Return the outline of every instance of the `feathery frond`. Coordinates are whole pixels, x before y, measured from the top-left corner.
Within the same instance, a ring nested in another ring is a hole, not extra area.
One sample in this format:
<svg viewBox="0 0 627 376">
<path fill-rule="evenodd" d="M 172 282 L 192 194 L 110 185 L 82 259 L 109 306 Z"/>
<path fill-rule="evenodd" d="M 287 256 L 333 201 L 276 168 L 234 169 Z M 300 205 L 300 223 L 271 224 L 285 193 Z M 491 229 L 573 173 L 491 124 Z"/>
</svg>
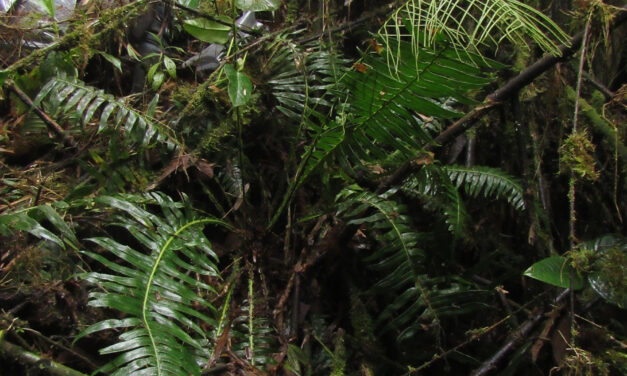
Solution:
<svg viewBox="0 0 627 376">
<path fill-rule="evenodd" d="M 394 51 L 384 48 L 380 50 L 383 56 L 376 53 L 369 53 L 360 61 L 359 69 L 351 70 L 342 81 L 350 93 L 349 101 L 351 112 L 354 116 L 346 133 L 356 137 L 356 142 L 350 142 L 351 150 L 361 158 L 368 154 L 381 158 L 393 150 L 400 152 L 406 157 L 415 157 L 419 151 L 431 142 L 432 138 L 427 131 L 426 126 L 430 118 L 447 119 L 459 117 L 463 114 L 454 108 L 452 104 L 472 104 L 477 103 L 468 97 L 469 92 L 480 89 L 490 82 L 490 76 L 483 71 L 500 66 L 496 63 L 486 60 L 478 65 L 471 62 L 471 54 L 442 45 L 436 50 L 421 47 L 421 54 L 415 54 L 409 42 L 397 40 L 398 51 Z M 392 54 L 398 54 L 396 72 L 391 74 L 387 61 Z M 360 147 L 367 147 L 368 152 L 359 152 Z"/>
<path fill-rule="evenodd" d="M 399 7 L 388 19 L 379 31 L 386 46 L 392 50 L 397 50 L 401 37 L 410 36 L 412 49 L 417 54 L 422 53 L 421 47 L 430 47 L 445 41 L 457 49 L 478 53 L 481 46 L 486 45 L 497 48 L 505 38 L 520 48 L 528 48 L 529 38 L 546 52 L 556 55 L 560 55 L 559 44 L 568 44 L 568 36 L 549 18 L 531 6 L 515 0 L 483 0 L 477 1 L 445 0 L 439 1 L 409 0 Z M 391 55 L 392 61 L 397 61 L 397 55 Z M 397 63 L 391 65 L 396 68 Z"/>
</svg>

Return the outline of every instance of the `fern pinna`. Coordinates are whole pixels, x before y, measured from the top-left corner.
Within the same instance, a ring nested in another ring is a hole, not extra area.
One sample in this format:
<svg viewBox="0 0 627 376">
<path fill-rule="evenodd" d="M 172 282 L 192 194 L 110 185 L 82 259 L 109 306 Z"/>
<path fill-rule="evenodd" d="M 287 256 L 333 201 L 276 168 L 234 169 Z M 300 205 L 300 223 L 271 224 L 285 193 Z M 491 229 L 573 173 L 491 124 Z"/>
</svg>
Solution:
<svg viewBox="0 0 627 376">
<path fill-rule="evenodd" d="M 124 262 L 118 263 L 94 251 L 83 252 L 112 271 L 110 274 L 97 272 L 88 273 L 85 278 L 99 287 L 103 292 L 91 292 L 89 305 L 96 307 L 106 307 L 123 313 L 125 318 L 104 320 L 85 329 L 77 339 L 88 334 L 107 329 L 124 329 L 119 342 L 101 350 L 102 354 L 122 354 L 101 368 L 101 372 L 111 372 L 115 375 L 149 374 L 154 375 L 200 374 L 202 364 L 206 363 L 210 353 L 204 326 L 217 327 L 217 311 L 207 300 L 215 292 L 212 286 L 204 280 L 208 277 L 219 277 L 217 258 L 202 230 L 205 225 L 229 226 L 224 222 L 214 218 L 197 217 L 188 203 L 178 203 L 163 194 L 147 194 L 139 201 L 136 196 L 104 196 L 97 198 L 95 202 L 117 212 L 114 225 L 125 229 L 143 249 L 126 245 L 107 237 L 95 237 L 88 240 Z M 156 215 L 146 209 L 148 205 L 161 207 L 162 215 Z"/>
</svg>

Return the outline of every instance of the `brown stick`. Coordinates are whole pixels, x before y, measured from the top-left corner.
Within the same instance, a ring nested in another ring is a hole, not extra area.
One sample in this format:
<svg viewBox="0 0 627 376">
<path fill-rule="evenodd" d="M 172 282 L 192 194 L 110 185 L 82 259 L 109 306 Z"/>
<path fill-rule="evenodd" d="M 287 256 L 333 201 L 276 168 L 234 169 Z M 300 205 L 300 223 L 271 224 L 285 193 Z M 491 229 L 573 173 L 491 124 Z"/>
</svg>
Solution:
<svg viewBox="0 0 627 376">
<path fill-rule="evenodd" d="M 50 116 L 37 106 L 34 103 L 14 82 L 11 81 L 7 83 L 8 88 L 12 91 L 39 116 L 46 125 L 50 131 L 54 132 L 58 136 L 62 139 L 65 145 L 73 148 L 77 150 L 77 145 L 72 137 L 65 132 L 63 128 L 50 117 Z"/>
<path fill-rule="evenodd" d="M 475 376 L 483 376 L 491 370 L 496 368 L 497 364 L 526 337 L 545 316 L 544 312 L 534 314 L 534 316 L 523 323 L 516 332 L 511 335 L 509 340 L 489 359 L 486 361 L 470 375 Z M 555 304 L 559 303 L 569 295 L 570 289 L 565 289 L 559 296 L 555 298 L 554 302 Z"/>
</svg>

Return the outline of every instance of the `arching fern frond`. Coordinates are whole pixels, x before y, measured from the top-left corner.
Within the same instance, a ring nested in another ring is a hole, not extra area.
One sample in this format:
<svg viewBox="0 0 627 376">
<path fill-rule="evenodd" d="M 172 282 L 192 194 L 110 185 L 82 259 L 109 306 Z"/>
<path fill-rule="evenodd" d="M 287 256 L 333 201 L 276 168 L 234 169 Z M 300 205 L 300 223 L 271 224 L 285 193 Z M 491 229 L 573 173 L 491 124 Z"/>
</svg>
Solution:
<svg viewBox="0 0 627 376">
<path fill-rule="evenodd" d="M 214 218 L 198 218 L 187 204 L 175 202 L 165 195 L 154 193 L 137 200 L 135 196 L 101 196 L 94 201 L 121 214 L 115 216 L 115 225 L 126 230 L 143 249 L 127 245 L 107 237 L 95 237 L 88 240 L 124 262 L 120 263 L 93 251 L 83 251 L 89 256 L 111 270 L 111 274 L 94 272 L 86 274 L 85 279 L 106 291 L 90 293 L 90 305 L 116 310 L 124 314 L 125 318 L 104 320 L 85 329 L 77 339 L 88 334 L 107 329 L 124 329 L 119 342 L 101 350 L 102 354 L 121 354 L 102 368 L 101 372 L 110 372 L 114 375 L 200 375 L 200 365 L 209 357 L 203 325 L 216 326 L 216 311 L 206 298 L 206 294 L 215 293 L 214 289 L 201 278 L 194 278 L 190 273 L 212 277 L 220 276 L 216 264 L 217 258 L 202 231 L 203 226 L 210 224 L 229 227 L 226 223 Z M 154 214 L 147 210 L 148 205 L 161 207 L 161 215 Z"/>
<path fill-rule="evenodd" d="M 124 140 L 130 140 L 145 147 L 152 142 L 164 143 L 170 149 L 175 147 L 176 143 L 175 139 L 166 127 L 113 96 L 86 84 L 76 78 L 65 75 L 60 75 L 54 77 L 43 86 L 34 101 L 38 105 L 46 99 L 53 108 L 49 111 L 59 116 L 66 114 L 78 115 L 77 122 L 84 125 L 90 122 L 99 111 L 100 115 L 98 132 L 122 130 L 125 136 Z"/>
<path fill-rule="evenodd" d="M 481 166 L 468 167 L 458 166 L 445 166 L 444 169 L 457 187 L 462 187 L 467 194 L 473 197 L 481 195 L 488 197 L 505 198 L 510 205 L 518 210 L 525 210 L 525 204 L 523 194 L 523 190 L 519 182 L 513 177 L 498 169 Z"/>
<path fill-rule="evenodd" d="M 338 98 L 336 90 L 341 78 L 348 66 L 347 60 L 341 58 L 335 53 L 319 43 L 301 46 L 289 37 L 280 35 L 269 48 L 274 53 L 268 63 L 271 77 L 268 81 L 272 94 L 279 104 L 275 107 L 288 118 L 307 129 L 309 124 L 319 125 L 324 124 L 325 120 Z"/>
<path fill-rule="evenodd" d="M 568 36 L 549 18 L 531 6 L 517 0 L 482 0 L 478 1 L 444 0 L 437 1 L 409 0 L 399 7 L 388 19 L 379 31 L 379 35 L 383 37 L 384 44 L 392 50 L 396 50 L 401 37 L 409 35 L 413 49 L 417 54 L 422 53 L 421 46 L 430 47 L 445 40 L 457 49 L 478 53 L 481 46 L 486 44 L 496 48 L 505 38 L 520 48 L 528 48 L 528 40 L 531 40 L 545 51 L 555 55 L 560 55 L 559 44 L 568 44 Z M 396 61 L 396 56 L 392 54 L 392 59 Z"/>
<path fill-rule="evenodd" d="M 372 53 L 366 54 L 354 71 L 349 71 L 343 81 L 350 94 L 349 100 L 351 113 L 354 117 L 348 130 L 357 137 L 358 143 L 350 143 L 354 150 L 368 145 L 368 155 L 381 157 L 392 151 L 402 152 L 406 158 L 415 157 L 418 152 L 432 141 L 431 135 L 427 132 L 426 125 L 429 118 L 446 119 L 459 117 L 463 114 L 451 106 L 457 104 L 476 104 L 467 96 L 469 92 L 480 89 L 491 82 L 490 76 L 483 72 L 501 65 L 487 60 L 479 66 L 471 61 L 469 54 L 443 45 L 437 50 L 422 48 L 419 56 L 413 52 L 410 42 L 398 40 L 398 50 L 392 51 L 384 48 L 380 51 L 382 55 Z M 389 57 L 397 53 L 397 62 L 396 73 L 392 73 L 388 64 Z"/>
</svg>

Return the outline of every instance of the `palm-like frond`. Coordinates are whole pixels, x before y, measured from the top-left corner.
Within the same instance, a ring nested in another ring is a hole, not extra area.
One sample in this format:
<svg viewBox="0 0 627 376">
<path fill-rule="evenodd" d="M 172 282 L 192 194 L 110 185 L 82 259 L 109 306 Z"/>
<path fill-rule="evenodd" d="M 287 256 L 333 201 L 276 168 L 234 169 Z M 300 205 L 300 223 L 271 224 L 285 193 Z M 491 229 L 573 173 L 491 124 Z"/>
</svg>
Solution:
<svg viewBox="0 0 627 376">
<path fill-rule="evenodd" d="M 513 177 L 498 169 L 481 166 L 468 167 L 458 166 L 445 166 L 444 169 L 458 188 L 462 187 L 467 194 L 473 197 L 481 195 L 485 197 L 490 197 L 505 198 L 509 204 L 518 210 L 525 210 L 525 204 L 523 194 L 523 190 L 519 182 Z"/>
<path fill-rule="evenodd" d="M 215 309 L 204 296 L 214 291 L 211 285 L 189 275 L 194 273 L 200 276 L 220 276 L 215 262 L 217 258 L 200 228 L 206 224 L 228 225 L 220 220 L 212 218 L 196 218 L 189 206 L 175 202 L 165 195 L 155 194 L 144 196 L 143 203 L 136 204 L 133 196 L 104 196 L 97 198 L 96 202 L 122 213 L 116 217 L 115 225 L 126 229 L 149 253 L 118 242 L 108 237 L 96 237 L 88 240 L 122 261 L 123 265 L 92 251 L 83 252 L 111 270 L 111 274 L 93 272 L 86 275 L 85 279 L 103 288 L 106 292 L 91 292 L 89 305 L 96 307 L 105 307 L 124 313 L 126 318 L 104 320 L 85 329 L 78 338 L 91 333 L 107 329 L 127 329 L 120 337 L 119 342 L 101 350 L 102 354 L 121 353 L 118 357 L 103 367 L 102 372 L 111 372 L 115 375 L 147 374 L 156 375 L 200 375 L 199 360 L 193 354 L 201 354 L 206 360 L 209 356 L 202 324 L 216 326 Z M 149 204 L 161 207 L 162 215 L 153 214 L 144 207 Z"/>
<path fill-rule="evenodd" d="M 527 40 L 530 39 L 545 51 L 557 55 L 561 54 L 557 45 L 568 42 L 568 36 L 549 18 L 531 6 L 517 0 L 482 0 L 476 1 L 448 0 L 435 1 L 409 0 L 399 7 L 387 20 L 379 32 L 387 46 L 392 50 L 396 50 L 401 37 L 409 34 L 413 48 L 416 53 L 421 53 L 420 46 L 432 46 L 444 39 L 457 49 L 478 52 L 480 46 L 487 44 L 497 48 L 503 39 L 507 39 L 517 46 L 523 48 L 528 46 Z M 391 55 L 392 60 L 397 62 L 396 55 Z M 397 67 L 395 62 L 392 66 Z"/>
<path fill-rule="evenodd" d="M 349 100 L 351 113 L 354 117 L 347 128 L 347 134 L 351 135 L 344 150 L 348 155 L 352 154 L 362 159 L 366 156 L 382 158 L 392 150 L 400 151 L 406 157 L 413 157 L 432 140 L 426 129 L 430 118 L 447 119 L 458 117 L 463 114 L 454 108 L 453 104 L 475 104 L 473 100 L 468 97 L 468 93 L 481 88 L 490 82 L 490 77 L 482 71 L 500 66 L 496 62 L 484 60 L 479 66 L 472 62 L 471 55 L 448 46 L 441 45 L 437 50 L 422 48 L 420 55 L 414 54 L 410 42 L 398 40 L 398 51 L 391 51 L 385 48 L 380 49 L 382 56 L 374 52 L 364 56 L 357 69 L 350 71 L 342 82 L 348 88 L 350 95 Z M 387 60 L 393 54 L 398 54 L 397 73 L 390 73 Z M 367 152 L 359 151 L 368 145 Z"/>
<path fill-rule="evenodd" d="M 98 133 L 107 130 L 117 130 L 121 128 L 125 135 L 125 139 L 138 143 L 144 147 L 153 142 L 165 143 L 170 148 L 174 148 L 176 143 L 174 138 L 168 131 L 165 126 L 159 123 L 120 100 L 102 90 L 87 85 L 76 78 L 65 75 L 59 75 L 54 77 L 43 86 L 35 99 L 35 103 L 38 104 L 47 99 L 49 103 L 53 108 L 52 112 L 57 112 L 58 116 L 65 114 L 76 114 L 79 118 L 79 123 L 84 125 L 90 122 L 97 112 L 100 112 Z"/>
</svg>

